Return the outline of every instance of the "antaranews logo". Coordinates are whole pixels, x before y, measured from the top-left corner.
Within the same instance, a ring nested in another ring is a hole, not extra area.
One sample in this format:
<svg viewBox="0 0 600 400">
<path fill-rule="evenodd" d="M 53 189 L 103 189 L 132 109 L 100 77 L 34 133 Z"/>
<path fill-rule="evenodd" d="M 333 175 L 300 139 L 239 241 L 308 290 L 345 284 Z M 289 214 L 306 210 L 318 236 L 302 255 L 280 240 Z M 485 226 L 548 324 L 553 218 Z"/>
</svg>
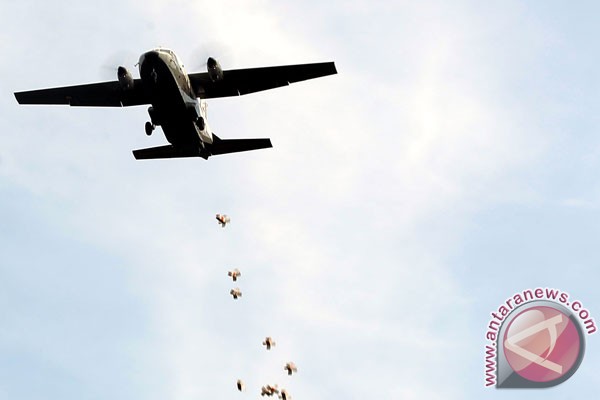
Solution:
<svg viewBox="0 0 600 400">
<path fill-rule="evenodd" d="M 500 388 L 543 388 L 555 386 L 569 379 L 577 370 L 583 359 L 585 348 L 585 334 L 590 335 L 596 332 L 596 325 L 588 310 L 584 308 L 581 301 L 571 301 L 569 294 L 561 290 L 546 288 L 526 289 L 510 297 L 493 312 L 486 333 L 486 339 L 489 343 L 485 347 L 485 386 Z"/>
</svg>

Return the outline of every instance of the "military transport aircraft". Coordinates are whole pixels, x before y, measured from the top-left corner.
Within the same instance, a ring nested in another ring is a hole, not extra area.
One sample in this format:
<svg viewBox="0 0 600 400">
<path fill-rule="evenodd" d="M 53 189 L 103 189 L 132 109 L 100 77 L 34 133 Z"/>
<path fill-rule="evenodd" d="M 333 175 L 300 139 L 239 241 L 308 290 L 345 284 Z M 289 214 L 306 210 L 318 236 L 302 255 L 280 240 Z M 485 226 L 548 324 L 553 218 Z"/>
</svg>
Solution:
<svg viewBox="0 0 600 400">
<path fill-rule="evenodd" d="M 297 82 L 338 73 L 333 62 L 228 70 L 222 70 L 220 64 L 211 56 L 207 62 L 207 72 L 187 74 L 173 51 L 163 48 L 158 48 L 142 54 L 138 62 L 140 79 L 135 79 L 125 67 L 120 66 L 117 71 L 117 80 L 97 83 L 20 92 L 14 94 L 20 104 L 66 104 L 74 106 L 120 107 L 150 104 L 148 111 L 151 120 L 145 124 L 146 135 L 151 135 L 156 126 L 161 126 L 169 145 L 132 151 L 136 159 L 188 157 L 201 157 L 207 160 L 210 156 L 272 147 L 270 139 L 221 139 L 211 131 L 207 121 L 207 107 L 205 99 L 242 95 L 288 85 Z"/>
</svg>

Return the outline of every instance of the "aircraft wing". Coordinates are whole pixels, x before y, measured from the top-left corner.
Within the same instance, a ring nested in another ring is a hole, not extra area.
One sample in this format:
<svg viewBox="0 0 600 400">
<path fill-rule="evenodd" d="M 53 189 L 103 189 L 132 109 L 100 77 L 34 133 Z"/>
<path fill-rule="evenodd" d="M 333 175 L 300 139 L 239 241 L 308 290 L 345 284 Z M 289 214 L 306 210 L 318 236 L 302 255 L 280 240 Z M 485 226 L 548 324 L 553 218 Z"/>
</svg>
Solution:
<svg viewBox="0 0 600 400">
<path fill-rule="evenodd" d="M 128 89 L 123 89 L 118 81 L 112 81 L 97 83 L 54 88 L 20 92 L 14 93 L 19 104 L 52 104 L 80 106 L 117 107 L 149 104 L 150 102 L 145 93 L 141 79 L 135 79 L 133 87 Z"/>
<path fill-rule="evenodd" d="M 223 79 L 213 82 L 207 73 L 197 73 L 189 75 L 190 81 L 194 91 L 198 97 L 207 99 L 220 97 L 237 96 L 289 85 L 291 83 L 336 74 L 337 71 L 333 62 L 320 63 L 254 68 L 223 71 Z"/>
</svg>

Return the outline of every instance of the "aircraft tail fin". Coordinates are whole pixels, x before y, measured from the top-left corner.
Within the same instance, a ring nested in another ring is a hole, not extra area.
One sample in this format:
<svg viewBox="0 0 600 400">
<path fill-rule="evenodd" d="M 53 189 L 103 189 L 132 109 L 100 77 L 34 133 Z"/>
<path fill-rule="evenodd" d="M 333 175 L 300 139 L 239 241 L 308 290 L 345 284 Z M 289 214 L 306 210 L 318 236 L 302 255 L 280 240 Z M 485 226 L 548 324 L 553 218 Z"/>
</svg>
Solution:
<svg viewBox="0 0 600 400">
<path fill-rule="evenodd" d="M 271 140 L 267 138 L 253 139 L 221 139 L 213 133 L 213 143 L 210 147 L 211 155 L 216 155 L 232 153 L 255 150 L 266 148 L 272 148 Z"/>
</svg>

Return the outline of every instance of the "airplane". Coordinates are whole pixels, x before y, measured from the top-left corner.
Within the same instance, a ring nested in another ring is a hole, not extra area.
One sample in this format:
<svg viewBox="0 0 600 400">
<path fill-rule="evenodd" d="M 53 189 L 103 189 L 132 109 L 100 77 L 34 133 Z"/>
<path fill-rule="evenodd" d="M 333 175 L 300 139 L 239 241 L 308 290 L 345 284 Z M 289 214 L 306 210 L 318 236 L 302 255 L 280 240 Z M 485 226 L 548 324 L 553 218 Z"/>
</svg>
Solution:
<svg viewBox="0 0 600 400">
<path fill-rule="evenodd" d="M 269 139 L 222 139 L 215 134 L 208 125 L 206 99 L 243 95 L 289 85 L 296 82 L 336 74 L 335 62 L 328 62 L 228 70 L 223 70 L 216 59 L 209 57 L 207 61 L 207 72 L 186 74 L 183 66 L 173 51 L 165 48 L 157 48 L 141 54 L 138 63 L 140 78 L 136 80 L 125 67 L 119 66 L 117 70 L 117 80 L 88 84 L 19 92 L 14 93 L 19 104 L 60 104 L 74 106 L 122 107 L 150 104 L 148 111 L 151 120 L 145 123 L 145 133 L 151 136 L 157 125 L 161 127 L 169 145 L 136 150 L 132 153 L 136 159 L 148 159 L 190 157 L 200 157 L 206 160 L 211 156 L 273 147 Z"/>
</svg>

